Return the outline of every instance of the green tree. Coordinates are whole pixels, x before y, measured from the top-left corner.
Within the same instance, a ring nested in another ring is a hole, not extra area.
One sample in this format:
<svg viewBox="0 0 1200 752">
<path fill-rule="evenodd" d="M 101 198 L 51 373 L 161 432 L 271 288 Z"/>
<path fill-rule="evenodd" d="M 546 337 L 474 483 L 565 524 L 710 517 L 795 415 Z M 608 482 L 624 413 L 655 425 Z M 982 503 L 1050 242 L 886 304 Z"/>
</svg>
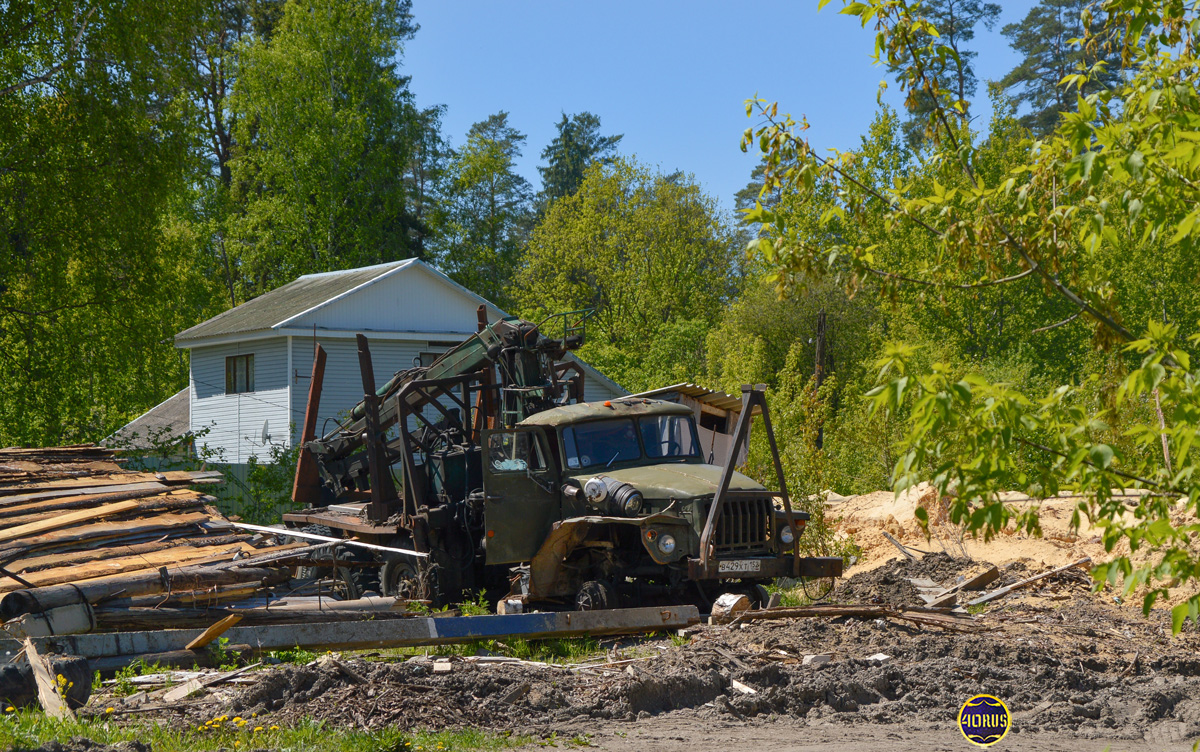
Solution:
<svg viewBox="0 0 1200 752">
<path fill-rule="evenodd" d="M 454 156 L 450 169 L 447 217 L 443 230 L 441 263 L 449 276 L 469 289 L 502 305 L 508 305 L 507 293 L 517 266 L 524 241 L 528 233 L 532 191 L 527 181 L 514 170 L 526 137 L 508 123 L 508 113 L 502 111 L 472 126 L 467 136 L 467 142 Z"/>
<path fill-rule="evenodd" d="M 569 116 L 563 113 L 561 121 L 557 125 L 557 135 L 543 151 L 540 158 L 547 161 L 547 166 L 538 168 L 544 184 L 539 198 L 543 207 L 562 197 L 572 195 L 579 187 L 592 163 L 611 164 L 616 154 L 616 149 L 623 135 L 605 136 L 600 135 L 601 122 L 598 116 L 586 111 Z"/>
<path fill-rule="evenodd" d="M 197 126 L 188 91 L 181 85 L 188 73 L 187 42 L 201 12 L 193 2 L 64 2 L 0 4 L 0 255 L 0 444 L 54 444 L 99 438 L 185 382 L 186 364 L 169 342 L 190 302 L 210 295 L 193 251 L 161 219 L 167 207 L 185 192 L 190 136 Z"/>
<path fill-rule="evenodd" d="M 1196 6 L 1150 0 L 1106 0 L 1084 22 L 1083 48 L 1113 44 L 1131 76 L 1109 88 L 1110 66 L 1100 62 L 1068 74 L 1060 84 L 1076 96 L 1038 147 L 1005 164 L 1003 174 L 984 179 L 982 153 L 931 80 L 930 61 L 943 54 L 928 22 L 903 5 L 876 0 L 846 5 L 843 12 L 877 28 L 877 55 L 893 65 L 909 54 L 904 80 L 935 98 L 939 173 L 912 175 L 880 188 L 856 179 L 847 155 L 819 156 L 795 132 L 795 123 L 770 104 L 758 103 L 759 126 L 748 130 L 743 144 L 759 143 L 767 152 L 769 186 L 807 197 L 829 185 L 846 197 L 841 208 L 823 213 L 823 225 L 872 225 L 870 246 L 848 232 L 818 246 L 809 235 L 810 217 L 757 208 L 751 213 L 766 233 L 757 244 L 785 288 L 828 274 L 854 292 L 870 286 L 893 298 L 909 287 L 947 298 L 1037 280 L 1030 292 L 1068 307 L 1069 316 L 1042 329 L 1086 321 L 1092 350 L 1079 360 L 1078 373 L 1041 391 L 990 376 L 969 363 L 934 362 L 923 367 L 920 352 L 905 343 L 891 343 L 876 365 L 883 380 L 868 396 L 875 411 L 904 421 L 905 433 L 893 473 L 897 491 L 929 479 L 950 501 L 950 519 L 988 537 L 1009 526 L 1037 533 L 1037 510 L 1015 513 L 1001 502 L 1002 491 L 1019 490 L 1041 499 L 1068 489 L 1083 497 L 1076 514 L 1102 527 L 1107 549 L 1124 540 L 1134 555 L 1115 555 L 1092 571 L 1098 582 L 1124 583 L 1126 595 L 1141 594 L 1146 611 L 1173 587 L 1185 586 L 1200 574 L 1200 555 L 1192 540 L 1196 528 L 1178 513 L 1195 514 L 1200 498 L 1199 453 L 1193 443 L 1200 425 L 1200 374 L 1192 368 L 1190 348 L 1200 344 L 1200 335 L 1183 336 L 1164 305 L 1139 337 L 1124 324 L 1146 307 L 1120 298 L 1114 256 L 1134 255 L 1136 268 L 1157 267 L 1156 258 L 1194 258 L 1200 247 L 1200 63 L 1194 31 L 1200 23 Z M 1200 614 L 1200 596 L 1194 595 L 1172 611 L 1175 630 Z M 1121 496 L 1134 488 L 1136 502 Z"/>
<path fill-rule="evenodd" d="M 937 92 L 948 92 L 954 100 L 958 114 L 965 121 L 969 119 L 969 98 L 975 95 L 978 82 L 973 67 L 973 61 L 978 53 L 966 47 L 974 38 L 976 27 L 981 24 L 990 31 L 1002 10 L 999 4 L 975 0 L 924 0 L 920 10 L 934 26 L 945 50 L 945 54 L 930 60 L 930 79 Z M 919 146 L 929 130 L 929 121 L 936 101 L 919 88 L 911 91 L 907 102 L 910 115 L 904 126 L 905 136 L 911 147 Z M 901 70 L 909 57 L 902 51 L 896 64 L 889 65 L 889 71 L 902 76 Z M 914 41 L 925 43 L 918 34 Z"/>
<path fill-rule="evenodd" d="M 1121 78 L 1121 51 L 1116 39 L 1117 28 L 1107 24 L 1103 10 L 1096 11 L 1091 0 L 1041 0 L 1021 22 L 1007 25 L 1001 30 L 1012 48 L 1023 56 L 1023 60 L 1000 81 L 1000 86 L 1013 94 L 1016 103 L 1029 106 L 1031 111 L 1022 118 L 1022 124 L 1038 134 L 1047 134 L 1055 128 L 1061 114 L 1075 107 L 1076 94 L 1059 83 L 1082 68 L 1092 72 L 1082 84 L 1085 95 L 1117 85 Z M 1105 67 L 1093 68 L 1097 63 L 1103 63 Z"/>
<path fill-rule="evenodd" d="M 230 212 L 231 163 L 236 149 L 234 134 L 237 127 L 237 115 L 228 105 L 235 84 L 238 46 L 255 38 L 268 40 L 282 13 L 285 0 L 208 0 L 201 4 L 201 14 L 192 42 L 193 71 L 190 78 L 193 100 L 199 110 L 199 133 L 195 142 L 196 160 L 192 197 L 179 206 L 176 221 L 191 224 L 197 240 L 212 266 L 211 277 L 222 279 L 224 295 L 231 307 L 239 303 L 240 269 L 226 242 L 225 222 Z"/>
<path fill-rule="evenodd" d="M 593 164 L 578 191 L 555 202 L 533 231 L 512 293 L 520 310 L 533 320 L 555 312 L 592 307 L 599 311 L 590 330 L 586 353 L 597 352 L 605 362 L 624 362 L 624 367 L 607 373 L 628 388 L 662 385 L 647 364 L 656 356 L 648 355 L 661 336 L 678 338 L 684 330 L 698 356 L 691 361 L 699 371 L 704 329 L 716 321 L 722 309 L 736 291 L 736 256 L 731 230 L 722 222 L 715 202 L 704 194 L 690 177 L 671 180 L 633 161 L 618 158 L 609 166 Z M 607 358 L 597 351 L 612 347 Z M 705 326 L 684 323 L 700 321 Z M 675 327 L 669 334 L 662 328 Z"/>
<path fill-rule="evenodd" d="M 238 208 L 228 223 L 229 242 L 234 246 L 247 298 L 303 273 L 365 265 L 409 257 L 416 251 L 412 235 L 418 231 L 404 177 L 414 153 L 414 122 L 419 119 L 396 63 L 404 41 L 415 33 L 408 0 L 290 0 L 270 39 L 258 38 L 239 47 L 238 74 L 230 107 L 237 119 L 233 133 L 239 152 L 231 164 L 233 200 Z"/>
<path fill-rule="evenodd" d="M 409 213 L 415 229 L 413 236 L 414 255 L 423 258 L 436 256 L 438 243 L 446 218 L 449 180 L 453 151 L 441 132 L 442 118 L 445 112 L 445 104 L 421 109 L 413 123 L 413 152 L 405 177 L 410 204 Z"/>
</svg>

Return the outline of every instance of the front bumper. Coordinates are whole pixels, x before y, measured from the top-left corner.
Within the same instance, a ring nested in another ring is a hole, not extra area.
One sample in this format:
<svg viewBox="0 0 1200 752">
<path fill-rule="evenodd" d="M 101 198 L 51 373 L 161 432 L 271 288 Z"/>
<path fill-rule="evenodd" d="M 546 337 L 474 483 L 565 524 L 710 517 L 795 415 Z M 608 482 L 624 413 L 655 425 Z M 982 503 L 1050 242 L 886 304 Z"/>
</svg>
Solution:
<svg viewBox="0 0 1200 752">
<path fill-rule="evenodd" d="M 689 579 L 698 580 L 743 579 L 769 579 L 798 576 L 793 567 L 794 559 L 791 554 L 777 556 L 757 556 L 713 558 L 706 568 L 698 557 L 687 559 Z M 843 561 L 841 557 L 800 557 L 798 577 L 811 578 L 840 577 L 843 572 Z"/>
</svg>

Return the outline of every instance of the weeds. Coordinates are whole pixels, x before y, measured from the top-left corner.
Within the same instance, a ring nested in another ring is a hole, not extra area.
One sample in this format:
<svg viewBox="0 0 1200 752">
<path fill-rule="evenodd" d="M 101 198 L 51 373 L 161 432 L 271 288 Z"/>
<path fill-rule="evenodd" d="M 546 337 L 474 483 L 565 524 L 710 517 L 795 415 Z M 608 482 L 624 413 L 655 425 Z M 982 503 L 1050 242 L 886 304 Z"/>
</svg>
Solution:
<svg viewBox="0 0 1200 752">
<path fill-rule="evenodd" d="M 117 671 L 114 677 L 116 682 L 113 688 L 113 694 L 122 697 L 131 695 L 138 691 L 138 686 L 131 681 L 135 677 L 162 673 L 172 670 L 157 664 L 147 664 L 141 659 Z M 100 681 L 99 671 L 93 675 L 93 690 L 97 688 Z"/>
<path fill-rule="evenodd" d="M 329 727 L 323 722 L 307 719 L 287 728 L 267 724 L 256 719 L 222 716 L 196 728 L 163 727 L 158 724 L 116 725 L 103 718 L 66 721 L 51 719 L 37 710 L 17 710 L 6 713 L 0 720 L 0 749 L 35 748 L 55 741 L 63 743 L 82 736 L 100 744 L 113 744 L 134 739 L 149 745 L 157 752 L 213 752 L 217 750 L 270 749 L 287 749 L 317 752 L 464 752 L 501 750 L 527 744 L 528 738 L 493 734 L 476 730 L 432 733 L 428 732 L 412 733 L 394 727 L 372 731 Z"/>
<path fill-rule="evenodd" d="M 297 647 L 290 649 L 272 651 L 268 654 L 273 658 L 285 663 L 300 665 L 304 665 L 316 660 L 318 656 L 315 652 L 310 651 Z"/>
</svg>

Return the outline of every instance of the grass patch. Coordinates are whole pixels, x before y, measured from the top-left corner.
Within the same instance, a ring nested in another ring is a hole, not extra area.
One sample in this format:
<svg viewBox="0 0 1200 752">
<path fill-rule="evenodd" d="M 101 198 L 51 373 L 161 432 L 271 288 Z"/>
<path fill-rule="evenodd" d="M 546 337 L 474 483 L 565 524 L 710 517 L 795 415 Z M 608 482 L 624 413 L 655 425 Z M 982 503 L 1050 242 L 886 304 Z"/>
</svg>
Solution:
<svg viewBox="0 0 1200 752">
<path fill-rule="evenodd" d="M 268 655 L 284 663 L 299 665 L 304 665 L 316 660 L 319 655 L 314 652 L 297 647 L 293 647 L 295 648 L 272 651 Z"/>
<path fill-rule="evenodd" d="M 768 592 L 773 595 L 778 593 L 780 597 L 780 601 L 779 606 L 787 608 L 796 608 L 811 605 L 813 602 L 806 591 L 803 585 L 798 582 L 791 587 L 783 587 L 773 584 L 767 586 Z"/>
<path fill-rule="evenodd" d="M 307 720 L 287 729 L 254 720 L 223 716 L 197 728 L 187 729 L 169 728 L 153 723 L 119 725 L 102 718 L 72 721 L 52 720 L 37 710 L 21 710 L 5 714 L 0 720 L 0 749 L 37 747 L 53 741 L 65 743 L 76 737 L 85 737 L 97 743 L 108 744 L 136 740 L 150 745 L 155 752 L 214 752 L 221 750 L 277 749 L 316 752 L 489 752 L 527 744 L 532 739 L 493 734 L 475 730 L 415 733 L 392 728 L 371 731 L 333 728 L 319 721 Z"/>
<path fill-rule="evenodd" d="M 117 671 L 114 677 L 116 682 L 112 690 L 113 694 L 124 697 L 134 694 L 140 688 L 131 680 L 136 677 L 169 672 L 176 669 L 161 666 L 157 663 L 147 664 L 141 659 Z M 103 682 L 99 682 L 99 672 L 95 672 L 93 679 L 93 692 L 97 690 Z"/>
</svg>

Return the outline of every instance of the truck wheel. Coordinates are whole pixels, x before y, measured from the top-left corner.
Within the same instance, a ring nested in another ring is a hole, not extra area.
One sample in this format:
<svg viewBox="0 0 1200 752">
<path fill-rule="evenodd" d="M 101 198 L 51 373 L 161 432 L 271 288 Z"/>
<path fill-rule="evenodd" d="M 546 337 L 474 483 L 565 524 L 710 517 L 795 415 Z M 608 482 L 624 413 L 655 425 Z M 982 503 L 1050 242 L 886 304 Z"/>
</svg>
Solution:
<svg viewBox="0 0 1200 752">
<path fill-rule="evenodd" d="M 385 595 L 406 600 L 419 600 L 425 597 L 424 589 L 419 572 L 411 560 L 401 557 L 385 562 L 381 571 L 381 582 Z"/>
<path fill-rule="evenodd" d="M 766 608 L 770 600 L 770 594 L 764 585 L 759 584 L 752 587 L 751 604 L 753 608 L 760 609 Z"/>
<path fill-rule="evenodd" d="M 320 579 L 327 578 L 332 572 L 332 568 L 327 566 L 301 565 L 297 569 L 297 579 Z M 331 537 L 335 537 L 331 528 L 323 525 L 308 525 L 301 528 L 301 532 Z M 328 546 L 323 546 L 312 553 L 315 558 L 330 558 L 332 554 L 332 544 Z M 314 542 L 310 540 L 301 538 L 293 538 L 291 539 L 309 545 Z"/>
<path fill-rule="evenodd" d="M 380 573 L 378 567 L 349 566 L 345 567 L 338 566 L 336 570 L 336 577 L 344 592 L 344 597 L 348 600 L 355 600 L 370 592 L 378 593 L 380 588 L 379 579 Z M 349 547 L 343 547 L 337 551 L 336 559 L 341 562 L 362 564 L 373 562 L 373 558 L 368 552 L 361 550 L 355 550 Z"/>
<path fill-rule="evenodd" d="M 575 599 L 576 610 L 583 611 L 606 610 L 618 608 L 618 596 L 612 585 L 606 581 L 588 581 L 583 584 L 577 593 Z"/>
</svg>

